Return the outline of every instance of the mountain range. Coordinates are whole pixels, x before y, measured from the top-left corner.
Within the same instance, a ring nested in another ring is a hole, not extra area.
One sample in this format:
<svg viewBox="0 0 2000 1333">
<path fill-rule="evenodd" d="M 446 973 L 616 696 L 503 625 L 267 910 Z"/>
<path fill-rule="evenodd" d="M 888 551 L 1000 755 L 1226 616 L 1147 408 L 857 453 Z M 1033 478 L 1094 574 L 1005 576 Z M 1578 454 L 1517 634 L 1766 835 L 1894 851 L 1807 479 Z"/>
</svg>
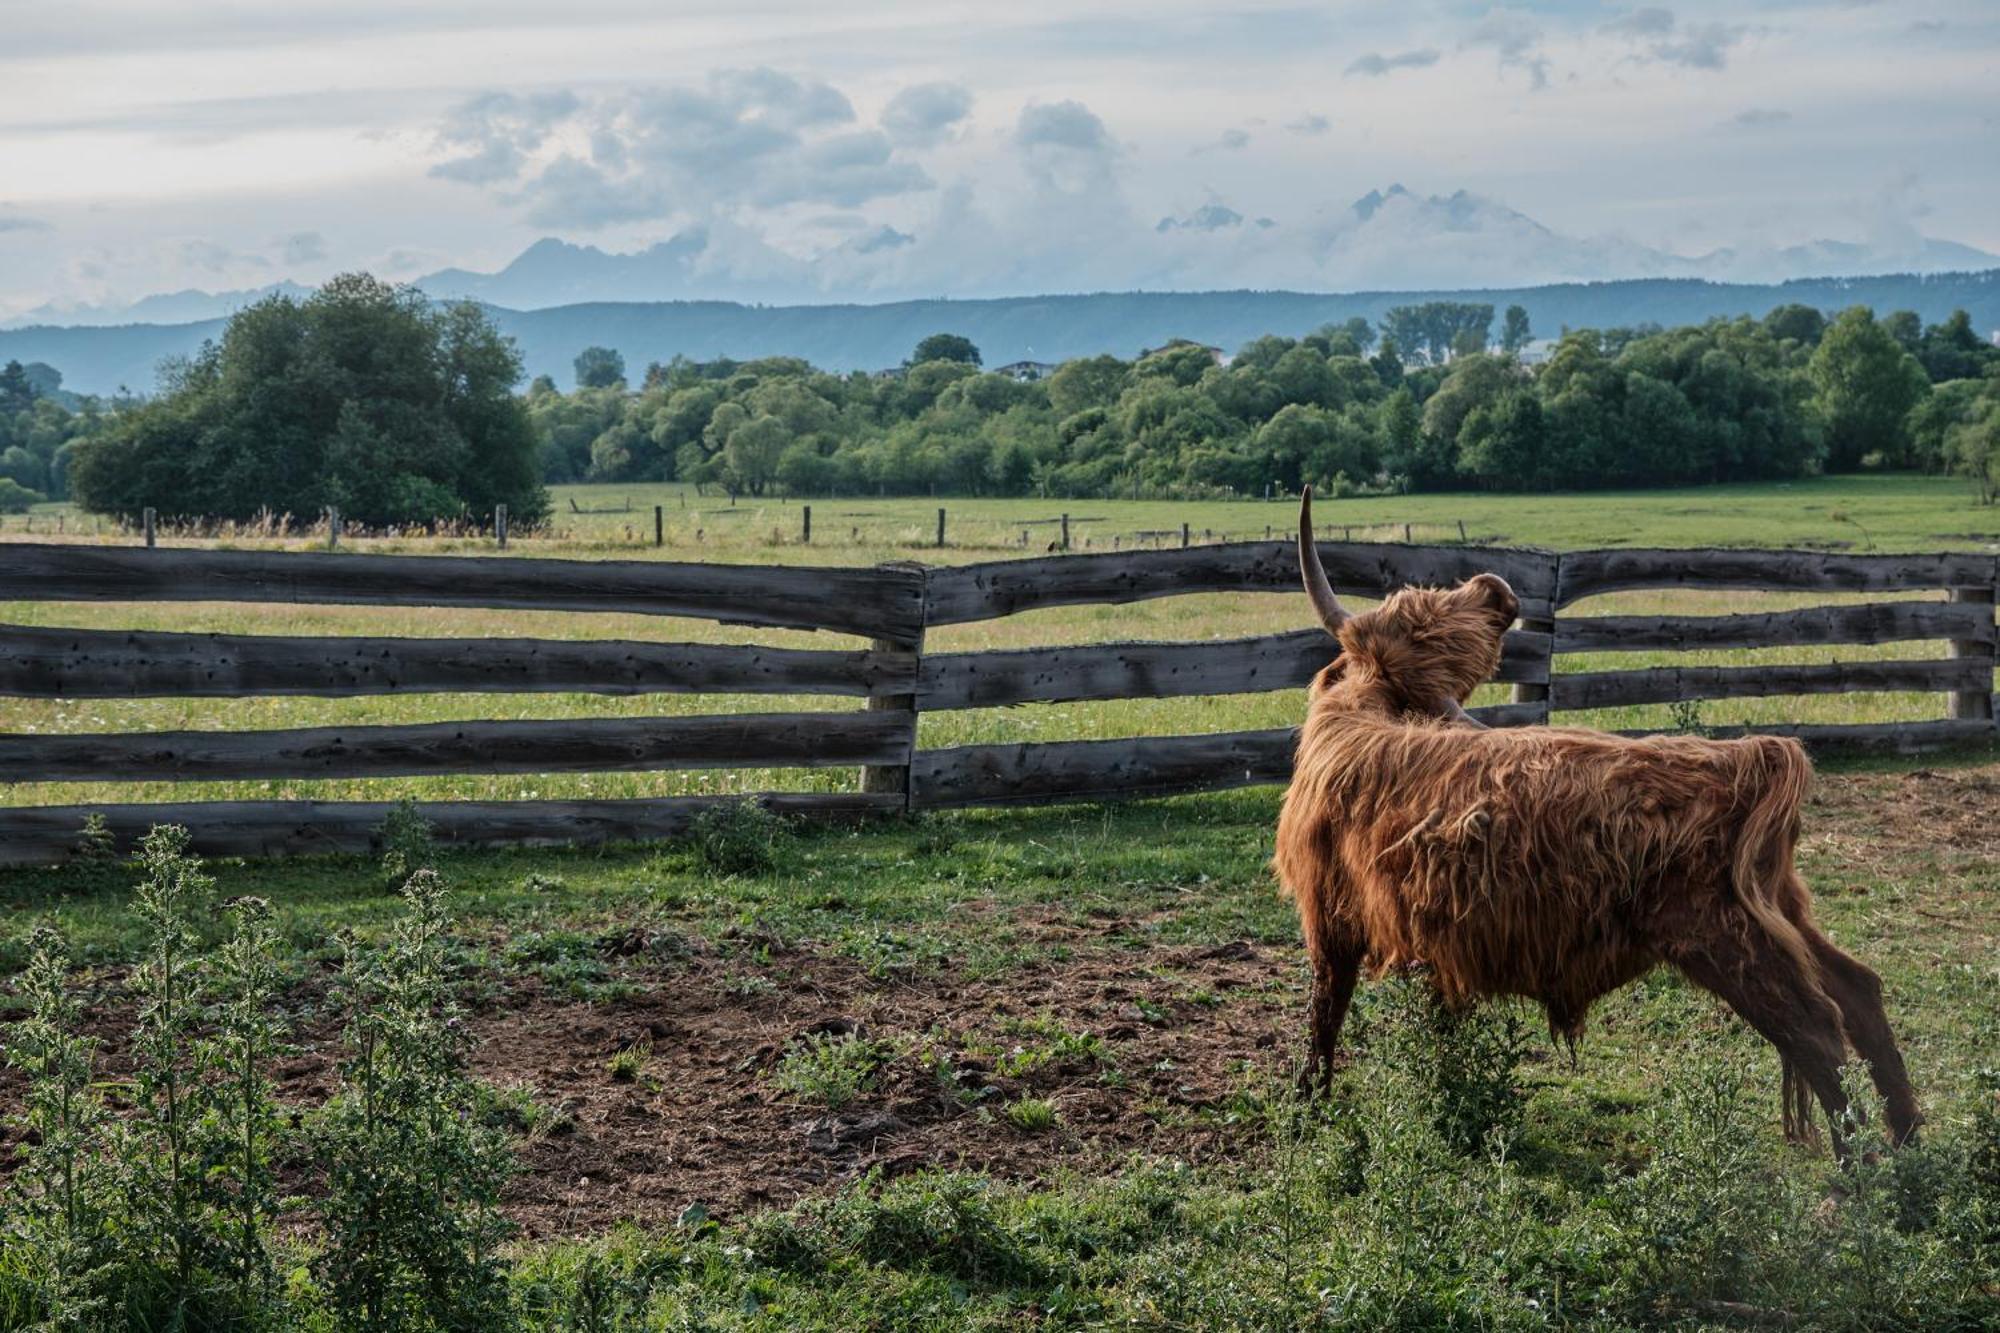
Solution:
<svg viewBox="0 0 2000 1333">
<path fill-rule="evenodd" d="M 1689 257 L 1616 237 L 1580 237 L 1559 232 L 1504 203 L 1466 191 L 1425 196 L 1396 184 L 1290 222 L 1246 216 L 1217 199 L 1133 229 L 1113 287 L 1142 291 L 1432 289 L 1543 285 L 1677 277 L 1763 285 L 1798 278 L 1965 271 L 2000 267 L 2000 255 L 1897 227 L 1871 242 L 1822 240 L 1782 247 L 1737 246 Z M 689 229 L 630 253 L 544 236 L 494 272 L 452 266 L 416 277 L 412 283 L 437 299 L 469 299 L 518 311 L 603 302 L 729 301 L 793 306 L 895 303 L 950 292 L 961 298 L 1019 297 L 1037 288 L 1035 258 L 1000 254 L 950 234 L 913 235 L 887 226 L 863 227 L 809 259 L 780 251 L 751 231 L 721 223 Z M 0 327 L 186 323 L 221 317 L 274 293 L 297 295 L 307 289 L 289 280 L 253 289 L 213 292 L 190 290 L 151 296 L 130 304 L 44 305 L 3 322 Z"/>
<path fill-rule="evenodd" d="M 1796 302 L 1831 311 L 1862 303 L 1883 312 L 1908 308 L 1932 323 L 1963 307 L 1983 334 L 2000 327 L 2000 267 L 1979 272 L 1803 279 L 1781 284 L 1726 284 L 1694 279 L 1650 279 L 1513 288 L 1459 288 L 1326 294 L 1278 291 L 1135 292 L 961 300 L 774 306 L 717 301 L 586 303 L 527 310 L 488 306 L 493 321 L 520 346 L 528 374 L 547 374 L 567 386 L 578 351 L 597 344 L 620 350 L 635 380 L 648 362 L 684 355 L 697 360 L 795 355 L 834 371 L 871 370 L 899 364 L 921 337 L 944 330 L 969 336 L 991 367 L 1018 360 L 1055 361 L 1106 352 L 1127 357 L 1180 336 L 1230 349 L 1266 333 L 1296 335 L 1358 315 L 1376 322 L 1391 307 L 1435 299 L 1523 305 L 1539 336 L 1553 336 L 1565 328 L 1694 323 L 1718 316 L 1762 315 L 1777 305 Z M 88 394 L 150 388 L 160 358 L 191 353 L 223 330 L 223 318 L 186 323 L 0 330 L 0 360 L 43 361 L 63 371 L 65 387 Z"/>
</svg>

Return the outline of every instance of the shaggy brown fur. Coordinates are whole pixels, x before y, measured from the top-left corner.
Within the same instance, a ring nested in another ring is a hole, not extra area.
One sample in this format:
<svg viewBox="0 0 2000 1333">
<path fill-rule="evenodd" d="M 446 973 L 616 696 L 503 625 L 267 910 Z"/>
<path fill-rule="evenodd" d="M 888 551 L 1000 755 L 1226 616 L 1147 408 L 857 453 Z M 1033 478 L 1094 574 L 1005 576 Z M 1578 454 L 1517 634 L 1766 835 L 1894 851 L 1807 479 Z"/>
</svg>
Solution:
<svg viewBox="0 0 2000 1333">
<path fill-rule="evenodd" d="M 1342 652 L 1316 679 L 1278 829 L 1275 870 L 1298 909 L 1313 968 L 1311 1079 L 1324 1084 L 1358 974 L 1422 963 L 1448 1003 L 1508 994 L 1544 1005 L 1553 1031 L 1573 1039 L 1595 1000 L 1664 962 L 1722 998 L 1782 1053 L 1786 1132 L 1809 1135 L 1811 1094 L 1838 1124 L 1847 1104 L 1839 1083 L 1844 1037 L 1869 1064 L 1896 1141 L 1907 1138 L 1922 1118 L 1883 1009 L 1877 974 L 1833 944 L 1817 926 L 1793 857 L 1811 765 L 1796 741 L 1768 736 L 1720 742 L 1679 736 L 1632 739 L 1577 729 L 1478 730 L 1443 718 L 1494 672 L 1519 603 L 1502 579 L 1483 574 L 1451 590 L 1403 589 L 1372 611 L 1345 619 L 1326 591 Z"/>
</svg>

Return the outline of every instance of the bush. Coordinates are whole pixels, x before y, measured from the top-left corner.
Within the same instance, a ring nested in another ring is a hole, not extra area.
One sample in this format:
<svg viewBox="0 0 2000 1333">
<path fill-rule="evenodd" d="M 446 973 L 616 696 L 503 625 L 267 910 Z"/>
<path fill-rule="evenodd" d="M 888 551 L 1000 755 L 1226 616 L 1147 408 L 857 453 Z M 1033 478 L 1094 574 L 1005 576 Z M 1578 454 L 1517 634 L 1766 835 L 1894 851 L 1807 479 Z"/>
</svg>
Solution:
<svg viewBox="0 0 2000 1333">
<path fill-rule="evenodd" d="M 779 816 L 757 802 L 739 799 L 700 812 L 690 828 L 690 838 L 703 865 L 718 875 L 751 875 L 768 873 L 775 868 L 789 841 L 789 828 Z"/>
<path fill-rule="evenodd" d="M 1481 1153 L 1492 1137 L 1509 1144 L 1520 1130 L 1525 1098 L 1518 1085 L 1518 1069 L 1528 1047 L 1527 1030 L 1513 1011 L 1490 1003 L 1465 1012 L 1453 1013 L 1425 981 L 1399 978 L 1375 988 L 1368 1030 L 1371 1059 L 1393 1070 L 1443 1140 L 1459 1153 Z"/>
<path fill-rule="evenodd" d="M 19 514 L 29 512 L 32 506 L 43 502 L 45 497 L 41 493 L 23 486 L 10 477 L 0 477 L 0 514 Z"/>
<path fill-rule="evenodd" d="M 513 1165 L 508 1145 L 480 1111 L 492 1094 L 466 1072 L 468 1039 L 448 969 L 444 886 L 435 871 L 421 870 L 403 888 L 406 909 L 385 946 L 373 953 L 347 940 L 339 985 L 348 1012 L 341 1089 L 315 1119 L 315 1136 L 326 1172 L 325 1248 L 315 1264 L 342 1326 L 371 1329 L 409 1325 L 471 1328 L 497 1325 L 506 1312 L 506 1269 L 496 1249 L 509 1230 L 496 1208 L 499 1191 Z"/>
</svg>

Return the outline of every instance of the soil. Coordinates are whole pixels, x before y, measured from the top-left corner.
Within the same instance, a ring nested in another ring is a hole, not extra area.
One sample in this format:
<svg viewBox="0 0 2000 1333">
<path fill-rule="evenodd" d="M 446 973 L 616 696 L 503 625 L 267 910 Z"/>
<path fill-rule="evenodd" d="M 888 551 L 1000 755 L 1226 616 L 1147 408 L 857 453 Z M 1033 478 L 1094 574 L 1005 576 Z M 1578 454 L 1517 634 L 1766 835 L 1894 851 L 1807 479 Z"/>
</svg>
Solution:
<svg viewBox="0 0 2000 1333">
<path fill-rule="evenodd" d="M 948 974 L 870 977 L 854 960 L 804 949 L 772 954 L 769 968 L 747 967 L 741 956 L 706 947 L 620 973 L 638 988 L 632 998 L 594 1004 L 547 992 L 533 976 L 504 978 L 502 995 L 471 1016 L 474 1072 L 499 1087 L 526 1089 L 540 1111 L 516 1144 L 521 1169 L 506 1190 L 503 1208 L 529 1238 L 596 1234 L 624 1221 L 659 1225 L 696 1203 L 717 1219 L 795 1200 L 877 1170 L 887 1177 L 925 1167 L 976 1169 L 1010 1180 L 1041 1180 L 1061 1171 L 1110 1171 L 1135 1154 L 1217 1162 L 1249 1146 L 1214 1115 L 1259 1069 L 1282 1074 L 1292 1059 L 1294 952 L 1236 942 L 1213 948 L 1137 950 L 1075 938 L 1091 930 L 1050 924 L 1070 951 L 1064 962 L 1014 968 L 1001 977 L 968 982 Z M 789 1043 L 818 1034 L 855 1037 L 896 1047 L 871 1086 L 837 1110 L 787 1095 L 771 1079 Z M 280 1100 L 300 1108 L 322 1103 L 337 1087 L 338 1021 L 325 1013 L 323 984 L 287 998 L 304 1015 L 293 1029 L 294 1054 L 277 1068 Z M 103 1079 L 112 1084 L 130 1068 L 131 1005 L 118 973 L 102 974 L 87 1016 Z M 1100 1043 L 1101 1058 L 1086 1052 L 1016 1070 L 1007 1057 L 1061 1049 L 1008 1021 L 1046 1022 Z M 22 1078 L 0 1069 L 0 1179 L 10 1170 Z M 1014 1128 L 1002 1109 L 1020 1096 L 1053 1101 L 1058 1123 L 1040 1132 Z M 612 1075 L 610 1057 L 633 1046 L 649 1050 L 640 1073 L 629 1082 Z M 947 1052 L 956 1084 L 941 1081 L 929 1058 Z M 605 951 L 644 950 L 644 940 L 607 938 Z M 772 983 L 741 995 L 746 973 Z M 1130 923 L 1104 921 L 1105 936 Z"/>
</svg>

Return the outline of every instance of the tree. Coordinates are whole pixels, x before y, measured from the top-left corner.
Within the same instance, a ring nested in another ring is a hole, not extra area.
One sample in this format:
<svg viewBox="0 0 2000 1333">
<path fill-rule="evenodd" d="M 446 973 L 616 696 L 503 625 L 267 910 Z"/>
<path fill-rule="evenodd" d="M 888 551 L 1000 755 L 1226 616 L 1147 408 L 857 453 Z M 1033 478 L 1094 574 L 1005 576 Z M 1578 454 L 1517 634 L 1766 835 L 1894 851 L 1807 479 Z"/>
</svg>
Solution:
<svg viewBox="0 0 2000 1333">
<path fill-rule="evenodd" d="M 754 495 L 762 495 L 769 484 L 777 478 L 779 465 L 794 437 L 777 416 L 766 414 L 750 419 L 732 430 L 724 446 L 723 456 L 729 470 L 741 487 Z"/>
<path fill-rule="evenodd" d="M 1921 365 L 1877 322 L 1869 308 L 1857 306 L 1842 312 L 1825 330 L 1808 366 L 1816 393 L 1816 403 L 1826 422 L 1829 469 L 1852 469 L 1874 455 L 1897 460 L 1907 452 L 1906 420 L 1912 407 L 1929 391 L 1929 381 Z"/>
<path fill-rule="evenodd" d="M 1825 331 L 1827 322 L 1823 313 L 1814 307 L 1793 303 L 1776 307 L 1767 313 L 1763 321 L 1764 329 L 1781 342 L 1790 341 L 1806 346 L 1816 345 Z"/>
<path fill-rule="evenodd" d="M 626 372 L 624 358 L 616 350 L 599 346 L 590 346 L 579 353 L 574 362 L 575 382 L 579 388 L 606 388 L 624 383 Z"/>
<path fill-rule="evenodd" d="M 503 502 L 521 524 L 537 523 L 548 511 L 537 459 L 537 437 L 525 404 L 512 393 L 522 374 L 518 352 L 475 305 L 436 308 L 422 293 L 359 274 L 338 276 L 304 301 L 278 295 L 239 311 L 217 341 L 166 373 L 156 399 L 117 415 L 100 434 L 78 443 L 66 474 L 75 500 L 88 510 L 134 516 L 148 506 L 169 517 L 249 519 L 261 511 L 308 516 L 334 505 L 360 524 L 408 524 L 486 511 Z"/>
<path fill-rule="evenodd" d="M 936 361 L 957 362 L 977 367 L 982 364 L 980 350 L 968 339 L 958 334 L 938 333 L 926 337 L 919 342 L 905 363 L 908 367 Z"/>
<path fill-rule="evenodd" d="M 1519 304 L 1508 305 L 1504 315 L 1500 343 L 1503 350 L 1511 354 L 1517 354 L 1526 348 L 1532 339 L 1532 334 L 1528 312 Z"/>
<path fill-rule="evenodd" d="M 29 410 L 37 397 L 37 392 L 21 362 L 17 360 L 10 360 L 0 371 L 0 413 L 11 415 Z"/>
</svg>

